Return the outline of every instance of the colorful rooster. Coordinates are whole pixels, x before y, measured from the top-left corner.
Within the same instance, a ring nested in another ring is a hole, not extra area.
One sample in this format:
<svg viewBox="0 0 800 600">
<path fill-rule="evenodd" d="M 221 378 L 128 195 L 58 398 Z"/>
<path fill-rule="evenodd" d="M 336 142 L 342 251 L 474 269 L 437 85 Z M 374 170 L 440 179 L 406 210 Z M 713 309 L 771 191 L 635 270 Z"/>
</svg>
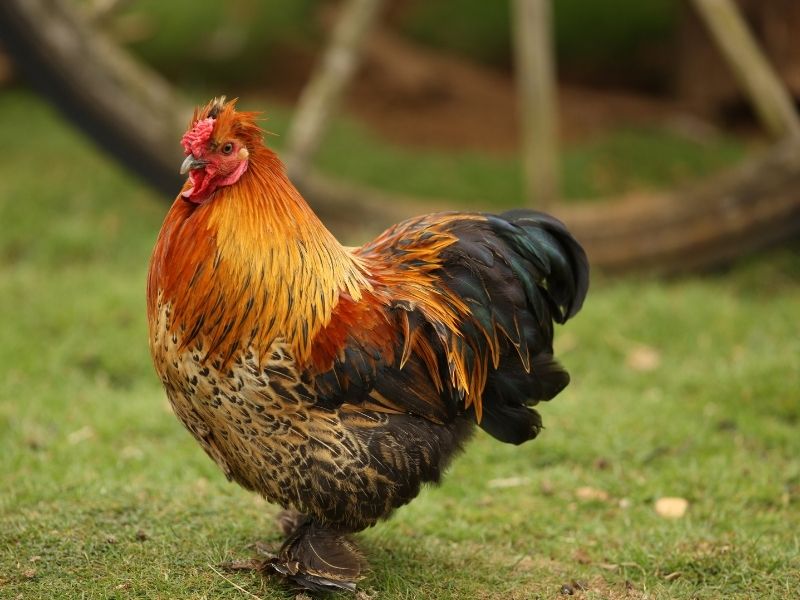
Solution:
<svg viewBox="0 0 800 600">
<path fill-rule="evenodd" d="M 585 252 L 557 219 L 522 209 L 500 215 L 455 212 L 427 215 L 402 222 L 359 249 L 344 248 L 322 224 L 286 176 L 277 156 L 264 146 L 254 113 L 238 112 L 223 97 L 196 111 L 182 142 L 187 156 L 180 171 L 189 177 L 165 219 L 155 247 L 149 271 L 147 307 L 153 360 L 176 414 L 227 477 L 285 508 L 279 521 L 288 537 L 276 556 L 262 565 L 310 589 L 354 589 L 365 564 L 348 535 L 371 526 L 417 496 L 423 483 L 436 481 L 477 425 L 502 442 L 519 444 L 538 436 L 542 421 L 532 406 L 557 395 L 570 379 L 553 357 L 553 322 L 563 323 L 581 308 L 589 283 Z"/>
</svg>

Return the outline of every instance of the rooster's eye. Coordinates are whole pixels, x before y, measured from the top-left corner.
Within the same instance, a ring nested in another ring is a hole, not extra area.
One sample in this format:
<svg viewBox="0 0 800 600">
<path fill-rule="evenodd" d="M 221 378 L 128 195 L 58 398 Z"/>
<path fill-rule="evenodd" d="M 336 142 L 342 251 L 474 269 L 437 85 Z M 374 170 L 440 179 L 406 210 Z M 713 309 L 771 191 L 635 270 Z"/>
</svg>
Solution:
<svg viewBox="0 0 800 600">
<path fill-rule="evenodd" d="M 227 142 L 222 148 L 222 153 L 226 155 L 230 155 L 233 150 L 233 145 L 231 142 Z"/>
</svg>

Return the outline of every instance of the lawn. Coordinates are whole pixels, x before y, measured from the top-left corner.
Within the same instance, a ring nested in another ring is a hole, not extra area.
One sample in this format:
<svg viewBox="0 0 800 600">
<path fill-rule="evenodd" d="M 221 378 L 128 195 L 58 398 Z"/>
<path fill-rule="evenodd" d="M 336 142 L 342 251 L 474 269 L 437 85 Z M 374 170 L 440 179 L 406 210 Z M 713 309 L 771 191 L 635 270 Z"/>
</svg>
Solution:
<svg viewBox="0 0 800 600">
<path fill-rule="evenodd" d="M 481 433 L 453 466 L 443 486 L 429 489 L 385 523 L 358 536 L 373 566 L 362 587 L 378 598 L 554 598 L 569 590 L 581 598 L 791 598 L 800 597 L 800 403 L 800 264 L 796 248 L 775 250 L 740 263 L 724 273 L 668 281 L 596 278 L 583 313 L 558 332 L 558 351 L 575 379 L 567 391 L 542 409 L 547 430 L 535 442 L 519 447 L 504 446 Z M 149 362 L 144 311 L 144 281 L 149 253 L 167 204 L 114 165 L 30 94 L 0 94 L 0 457 L 0 598 L 291 598 L 295 595 L 271 580 L 218 570 L 220 562 L 252 555 L 251 542 L 280 543 L 272 519 L 277 509 L 226 481 L 173 416 Z M 682 497 L 690 503 L 683 518 L 665 519 L 653 507 L 661 497 Z"/>
</svg>

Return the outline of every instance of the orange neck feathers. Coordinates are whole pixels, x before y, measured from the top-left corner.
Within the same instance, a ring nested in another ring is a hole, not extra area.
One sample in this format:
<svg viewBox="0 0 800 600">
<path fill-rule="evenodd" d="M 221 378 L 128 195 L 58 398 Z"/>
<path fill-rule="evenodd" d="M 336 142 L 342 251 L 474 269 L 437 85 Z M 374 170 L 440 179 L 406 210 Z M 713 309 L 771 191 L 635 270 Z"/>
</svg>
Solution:
<svg viewBox="0 0 800 600">
<path fill-rule="evenodd" d="M 178 197 L 165 219 L 152 258 L 148 282 L 148 314 L 153 324 L 159 312 L 169 307 L 169 329 L 185 347 L 196 348 L 204 358 L 221 357 L 223 365 L 239 350 L 254 349 L 262 358 L 274 340 L 284 340 L 297 360 L 308 358 L 312 339 L 330 320 L 331 312 L 342 292 L 357 300 L 369 286 L 362 265 L 343 248 L 319 220 L 287 177 L 277 156 L 258 141 L 251 146 L 248 169 L 235 184 L 219 189 L 211 199 L 198 206 Z"/>
</svg>

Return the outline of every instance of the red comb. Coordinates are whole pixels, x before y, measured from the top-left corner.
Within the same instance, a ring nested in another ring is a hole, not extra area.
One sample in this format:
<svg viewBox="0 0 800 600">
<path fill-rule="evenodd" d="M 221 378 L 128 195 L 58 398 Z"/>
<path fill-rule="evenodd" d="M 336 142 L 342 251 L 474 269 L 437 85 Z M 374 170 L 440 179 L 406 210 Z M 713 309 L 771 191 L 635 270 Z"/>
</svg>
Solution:
<svg viewBox="0 0 800 600">
<path fill-rule="evenodd" d="M 181 140 L 181 142 L 187 154 L 192 154 L 196 156 L 201 155 L 210 137 L 214 127 L 215 119 L 211 117 L 204 119 L 198 120 L 190 130 L 185 133 Z"/>
</svg>

